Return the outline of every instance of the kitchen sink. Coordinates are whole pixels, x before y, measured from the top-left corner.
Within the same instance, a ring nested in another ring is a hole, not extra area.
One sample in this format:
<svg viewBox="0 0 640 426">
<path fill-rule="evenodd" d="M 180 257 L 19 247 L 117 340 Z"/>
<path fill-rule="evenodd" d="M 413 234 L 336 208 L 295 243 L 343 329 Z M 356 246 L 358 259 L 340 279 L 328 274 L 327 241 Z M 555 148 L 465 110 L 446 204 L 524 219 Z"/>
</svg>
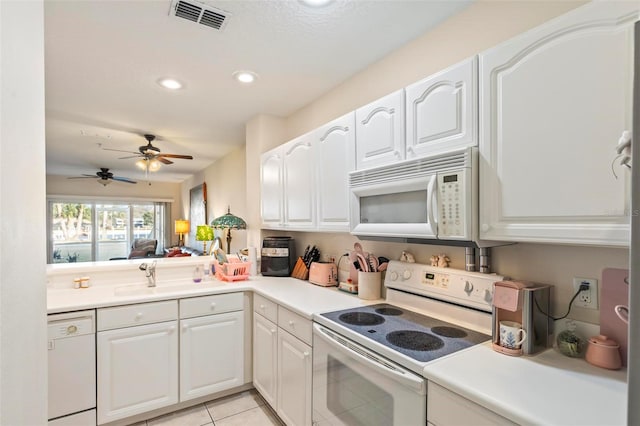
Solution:
<svg viewBox="0 0 640 426">
<path fill-rule="evenodd" d="M 184 284 L 149 287 L 145 285 L 131 285 L 115 287 L 114 292 L 114 296 L 125 296 L 146 295 L 170 293 L 184 291 L 210 288 L 216 285 L 212 283 L 191 283 L 189 284 Z M 223 283 L 218 284 L 222 285 Z"/>
</svg>

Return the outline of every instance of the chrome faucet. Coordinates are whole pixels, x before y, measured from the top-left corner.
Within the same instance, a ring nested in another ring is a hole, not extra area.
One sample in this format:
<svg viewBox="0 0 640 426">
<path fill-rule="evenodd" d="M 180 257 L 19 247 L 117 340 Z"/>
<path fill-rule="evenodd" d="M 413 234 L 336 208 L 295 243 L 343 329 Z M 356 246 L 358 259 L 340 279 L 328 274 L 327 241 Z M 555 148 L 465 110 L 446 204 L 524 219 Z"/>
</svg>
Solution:
<svg viewBox="0 0 640 426">
<path fill-rule="evenodd" d="M 148 287 L 155 287 L 156 285 L 156 266 L 157 262 L 153 261 L 151 264 L 143 263 L 139 265 L 139 269 L 145 271 L 145 274 L 148 280 Z"/>
</svg>

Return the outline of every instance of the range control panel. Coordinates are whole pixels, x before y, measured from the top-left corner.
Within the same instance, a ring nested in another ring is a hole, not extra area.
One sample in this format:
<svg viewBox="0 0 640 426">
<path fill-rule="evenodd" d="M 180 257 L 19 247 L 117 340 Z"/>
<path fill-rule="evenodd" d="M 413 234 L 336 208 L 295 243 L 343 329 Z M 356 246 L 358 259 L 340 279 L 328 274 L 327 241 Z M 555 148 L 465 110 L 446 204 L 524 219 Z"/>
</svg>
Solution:
<svg viewBox="0 0 640 426">
<path fill-rule="evenodd" d="M 449 268 L 440 268 L 422 264 L 390 261 L 385 277 L 385 286 L 408 292 L 483 310 L 490 313 L 493 299 L 493 284 L 498 281 L 502 281 L 505 277 L 495 274 L 485 274 Z"/>
</svg>

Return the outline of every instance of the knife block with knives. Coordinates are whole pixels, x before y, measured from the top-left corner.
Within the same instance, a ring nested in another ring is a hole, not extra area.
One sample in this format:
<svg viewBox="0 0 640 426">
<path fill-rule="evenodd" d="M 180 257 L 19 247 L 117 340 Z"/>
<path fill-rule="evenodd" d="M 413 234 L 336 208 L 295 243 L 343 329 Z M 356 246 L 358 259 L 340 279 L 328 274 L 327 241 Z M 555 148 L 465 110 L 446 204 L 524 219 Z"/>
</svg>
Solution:
<svg viewBox="0 0 640 426">
<path fill-rule="evenodd" d="M 303 280 L 307 280 L 309 275 L 309 270 L 304 262 L 302 257 L 298 257 L 297 261 L 295 265 L 291 274 L 291 277 Z"/>
<path fill-rule="evenodd" d="M 296 263 L 290 276 L 302 280 L 307 280 L 309 276 L 309 270 L 312 263 L 318 261 L 320 257 L 320 253 L 318 248 L 314 245 L 312 248 L 309 244 L 306 248 L 303 256 L 298 258 Z"/>
</svg>

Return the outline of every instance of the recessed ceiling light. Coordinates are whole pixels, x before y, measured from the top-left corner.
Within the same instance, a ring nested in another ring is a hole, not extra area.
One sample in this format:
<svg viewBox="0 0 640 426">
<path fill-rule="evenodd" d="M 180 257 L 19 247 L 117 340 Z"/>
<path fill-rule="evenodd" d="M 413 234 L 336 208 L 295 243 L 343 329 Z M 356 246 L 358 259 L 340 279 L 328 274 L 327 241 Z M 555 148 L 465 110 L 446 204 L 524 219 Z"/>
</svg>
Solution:
<svg viewBox="0 0 640 426">
<path fill-rule="evenodd" d="M 165 88 L 172 90 L 177 90 L 182 88 L 184 86 L 180 82 L 174 79 L 168 78 L 164 78 L 159 80 L 158 79 L 158 84 Z"/>
<path fill-rule="evenodd" d="M 257 79 L 258 75 L 253 72 L 249 71 L 237 71 L 233 73 L 234 78 L 238 81 L 242 83 L 248 84 L 253 82 Z"/>
<path fill-rule="evenodd" d="M 299 0 L 303 5 L 311 7 L 323 7 L 327 5 L 333 1 L 334 0 Z"/>
</svg>

